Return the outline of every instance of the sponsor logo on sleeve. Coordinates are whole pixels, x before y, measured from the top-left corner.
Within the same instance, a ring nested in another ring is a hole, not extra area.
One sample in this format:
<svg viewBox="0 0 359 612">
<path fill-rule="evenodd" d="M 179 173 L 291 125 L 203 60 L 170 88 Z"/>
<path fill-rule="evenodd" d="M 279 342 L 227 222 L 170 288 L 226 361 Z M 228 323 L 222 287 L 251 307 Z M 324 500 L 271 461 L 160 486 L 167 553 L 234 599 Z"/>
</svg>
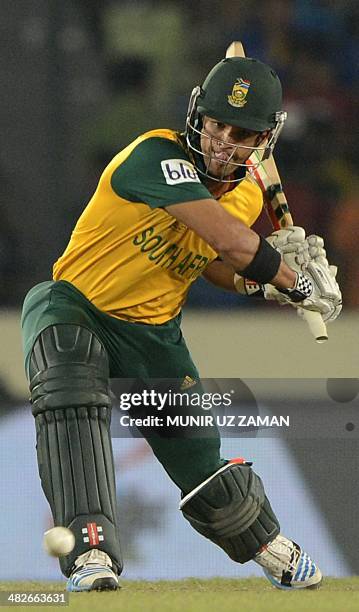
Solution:
<svg viewBox="0 0 359 612">
<path fill-rule="evenodd" d="M 167 160 L 163 160 L 161 163 L 162 170 L 167 184 L 172 185 L 188 182 L 195 182 L 199 183 L 200 180 L 194 167 L 190 162 L 182 159 L 169 159 Z"/>
</svg>

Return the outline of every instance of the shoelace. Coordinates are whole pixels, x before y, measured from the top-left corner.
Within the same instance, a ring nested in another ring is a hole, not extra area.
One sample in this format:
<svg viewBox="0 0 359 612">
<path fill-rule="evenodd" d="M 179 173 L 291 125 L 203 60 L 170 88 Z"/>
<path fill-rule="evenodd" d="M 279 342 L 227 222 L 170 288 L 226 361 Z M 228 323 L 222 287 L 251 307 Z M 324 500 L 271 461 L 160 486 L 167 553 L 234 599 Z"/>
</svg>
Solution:
<svg viewBox="0 0 359 612">
<path fill-rule="evenodd" d="M 294 543 L 293 550 L 291 554 L 290 559 L 288 563 L 282 571 L 285 572 L 289 572 L 292 574 L 294 573 L 298 563 L 301 552 Z M 271 549 L 270 544 L 266 548 L 264 552 L 268 553 L 277 561 L 281 564 L 283 563 L 283 559 L 281 557 L 280 552 L 281 551 L 277 552 Z M 285 549 L 285 550 L 291 547 L 287 545 L 282 543 L 280 544 L 281 550 Z"/>
<path fill-rule="evenodd" d="M 76 560 L 71 569 L 71 573 L 75 571 L 80 571 L 84 566 L 91 567 L 96 566 L 106 568 L 113 570 L 112 563 L 108 563 L 110 560 L 108 556 L 102 551 L 97 550 L 93 550 L 82 554 Z"/>
<path fill-rule="evenodd" d="M 293 550 L 291 554 L 290 559 L 287 566 L 286 567 L 283 571 L 285 572 L 289 572 L 293 575 L 295 571 L 301 554 L 300 548 L 299 550 L 295 544 L 293 546 Z"/>
</svg>

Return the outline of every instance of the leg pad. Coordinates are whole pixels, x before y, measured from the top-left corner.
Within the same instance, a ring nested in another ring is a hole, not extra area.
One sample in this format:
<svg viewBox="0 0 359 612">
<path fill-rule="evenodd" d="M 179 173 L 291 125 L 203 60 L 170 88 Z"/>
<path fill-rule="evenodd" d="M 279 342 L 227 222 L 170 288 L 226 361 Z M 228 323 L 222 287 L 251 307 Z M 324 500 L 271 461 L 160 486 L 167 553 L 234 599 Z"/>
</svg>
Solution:
<svg viewBox="0 0 359 612">
<path fill-rule="evenodd" d="M 229 463 L 183 498 L 180 507 L 185 517 L 197 531 L 221 547 L 233 560 L 244 563 L 253 558 L 262 546 L 273 540 L 279 532 L 279 524 L 266 497 L 261 479 L 257 475 L 250 466 L 243 463 L 233 463 Z"/>
<path fill-rule="evenodd" d="M 111 406 L 108 385 L 108 363 L 106 353 L 97 338 L 90 330 L 74 325 L 59 325 L 45 329 L 35 343 L 30 362 L 30 386 L 36 426 L 38 463 L 42 486 L 51 508 L 55 525 L 63 525 L 73 530 L 76 540 L 75 548 L 68 556 L 61 558 L 61 568 L 65 575 L 69 575 L 75 559 L 81 554 L 92 548 L 103 550 L 111 557 L 118 573 L 123 569 L 119 540 L 115 478 L 110 434 Z"/>
</svg>

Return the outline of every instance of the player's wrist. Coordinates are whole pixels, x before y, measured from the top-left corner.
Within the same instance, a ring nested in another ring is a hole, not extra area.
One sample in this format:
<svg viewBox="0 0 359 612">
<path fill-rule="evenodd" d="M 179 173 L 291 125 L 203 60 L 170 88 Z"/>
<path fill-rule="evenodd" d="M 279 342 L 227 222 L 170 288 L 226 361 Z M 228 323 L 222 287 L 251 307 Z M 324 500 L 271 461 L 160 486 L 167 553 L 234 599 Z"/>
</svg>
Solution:
<svg viewBox="0 0 359 612">
<path fill-rule="evenodd" d="M 269 283 L 273 285 L 279 290 L 290 290 L 295 288 L 297 281 L 297 272 L 291 268 L 282 260 L 280 266 L 276 275 Z"/>
<path fill-rule="evenodd" d="M 242 276 L 253 280 L 259 284 L 264 284 L 270 282 L 275 277 L 282 266 L 280 253 L 275 249 L 261 236 L 259 236 L 259 243 L 258 248 L 251 262 L 243 269 L 239 271 Z"/>
</svg>

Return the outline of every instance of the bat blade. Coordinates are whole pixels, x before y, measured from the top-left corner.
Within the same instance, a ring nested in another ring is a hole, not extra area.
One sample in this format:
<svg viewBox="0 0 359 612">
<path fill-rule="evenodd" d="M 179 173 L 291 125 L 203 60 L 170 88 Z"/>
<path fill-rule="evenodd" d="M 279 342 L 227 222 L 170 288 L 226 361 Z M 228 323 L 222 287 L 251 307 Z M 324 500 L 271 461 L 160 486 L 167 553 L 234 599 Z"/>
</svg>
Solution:
<svg viewBox="0 0 359 612">
<path fill-rule="evenodd" d="M 289 208 L 280 180 L 279 174 L 273 156 L 270 156 L 270 158 L 261 163 L 258 167 L 252 165 L 252 160 L 248 160 L 248 170 L 262 190 L 264 198 L 265 207 L 274 229 L 279 229 L 294 225 L 292 217 L 290 213 Z M 257 150 L 251 157 L 255 158 L 253 161 L 260 161 Z"/>
</svg>

